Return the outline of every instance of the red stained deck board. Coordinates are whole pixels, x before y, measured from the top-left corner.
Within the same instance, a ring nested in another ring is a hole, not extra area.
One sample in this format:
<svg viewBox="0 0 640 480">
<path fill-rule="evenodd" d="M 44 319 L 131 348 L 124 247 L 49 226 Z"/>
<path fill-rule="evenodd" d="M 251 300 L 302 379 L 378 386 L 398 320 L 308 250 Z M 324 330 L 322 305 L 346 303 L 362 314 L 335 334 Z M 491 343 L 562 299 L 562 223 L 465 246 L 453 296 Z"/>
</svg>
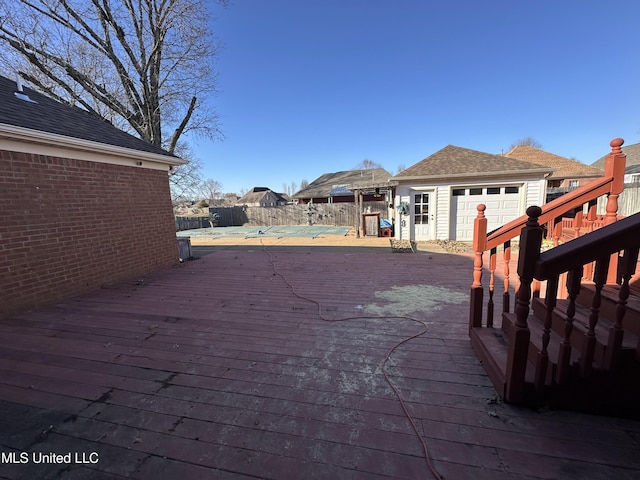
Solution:
<svg viewBox="0 0 640 480">
<path fill-rule="evenodd" d="M 93 471 L 83 467 L 68 469 L 69 478 L 81 478 L 89 472 L 100 478 L 362 478 L 432 478 L 418 438 L 379 369 L 391 346 L 421 330 L 420 323 L 390 318 L 327 322 L 364 314 L 365 305 L 385 306 L 391 302 L 375 295 L 395 287 L 433 285 L 467 295 L 471 281 L 472 257 L 459 255 L 338 252 L 254 251 L 224 249 L 197 260 L 0 321 L 0 400 L 35 411 L 32 418 L 52 418 L 52 435 L 28 449 L 93 448 L 104 451 L 103 460 Z M 434 467 L 447 479 L 585 478 L 585 472 L 612 473 L 618 478 L 640 478 L 640 466 L 632 453 L 640 446 L 640 422 L 559 412 L 534 412 L 495 402 L 495 392 L 468 343 L 468 302 L 443 305 L 441 309 L 411 314 L 430 325 L 426 334 L 403 345 L 391 355 L 387 369 L 429 446 Z M 40 427 L 32 421 L 18 437 L 0 433 L 0 446 L 15 440 L 25 449 Z M 43 470 L 13 470 L 11 475 L 36 478 Z"/>
<path fill-rule="evenodd" d="M 222 478 L 230 480 L 248 480 L 255 479 L 256 477 L 233 472 L 210 468 L 185 462 L 179 461 L 164 457 L 154 456 L 149 456 L 148 458 L 130 478 L 144 480 L 148 479 L 161 480 L 191 479 Z"/>
</svg>

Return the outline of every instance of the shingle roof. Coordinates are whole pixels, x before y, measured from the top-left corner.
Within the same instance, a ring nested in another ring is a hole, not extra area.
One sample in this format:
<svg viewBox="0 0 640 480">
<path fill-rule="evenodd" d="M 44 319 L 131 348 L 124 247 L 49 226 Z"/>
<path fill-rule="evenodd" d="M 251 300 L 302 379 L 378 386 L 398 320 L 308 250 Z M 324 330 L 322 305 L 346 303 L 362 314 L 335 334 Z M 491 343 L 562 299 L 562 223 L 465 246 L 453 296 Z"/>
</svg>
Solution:
<svg viewBox="0 0 640 480">
<path fill-rule="evenodd" d="M 527 162 L 506 157 L 502 155 L 491 154 L 455 146 L 450 144 L 428 157 L 397 174 L 394 178 L 400 180 L 406 177 L 414 178 L 419 177 L 449 177 L 470 176 L 474 175 L 481 176 L 489 174 L 495 175 L 519 172 L 542 173 L 548 173 L 552 169 Z"/>
<path fill-rule="evenodd" d="M 0 76 L 0 124 L 4 124 L 89 141 L 176 158 L 164 150 L 125 132 L 79 108 L 63 104 L 37 92 L 32 89 L 25 87 L 23 92 L 31 101 L 21 99 L 16 95 L 17 89 L 16 82 Z"/>
<path fill-rule="evenodd" d="M 589 166 L 580 162 L 547 152 L 543 150 L 526 145 L 517 146 L 504 155 L 508 157 L 552 168 L 554 171 L 549 178 L 559 179 L 599 177 L 603 175 L 603 170 L 595 167 Z"/>
<path fill-rule="evenodd" d="M 633 165 L 626 167 L 625 173 L 628 174 L 633 174 L 640 173 L 640 164 L 635 164 L 637 165 Z"/>
<path fill-rule="evenodd" d="M 640 164 L 640 143 L 630 145 L 626 146 L 622 146 L 623 153 L 627 156 L 626 163 L 627 167 Z M 607 154 L 596 161 L 591 165 L 595 167 L 604 169 L 605 160 L 608 155 Z"/>
<path fill-rule="evenodd" d="M 322 198 L 330 196 L 332 189 L 336 192 L 335 187 L 361 184 L 381 183 L 381 184 L 386 182 L 393 176 L 383 168 L 376 168 L 374 169 L 341 171 L 333 173 L 325 173 L 312 182 L 305 188 L 295 193 L 292 197 L 305 199 L 308 198 Z"/>
<path fill-rule="evenodd" d="M 275 192 L 270 189 L 266 187 L 255 187 L 248 192 L 238 200 L 237 204 L 247 204 L 260 203 L 265 196 L 270 192 L 276 197 L 277 201 L 287 202 L 287 198 L 284 198 L 282 194 Z"/>
</svg>

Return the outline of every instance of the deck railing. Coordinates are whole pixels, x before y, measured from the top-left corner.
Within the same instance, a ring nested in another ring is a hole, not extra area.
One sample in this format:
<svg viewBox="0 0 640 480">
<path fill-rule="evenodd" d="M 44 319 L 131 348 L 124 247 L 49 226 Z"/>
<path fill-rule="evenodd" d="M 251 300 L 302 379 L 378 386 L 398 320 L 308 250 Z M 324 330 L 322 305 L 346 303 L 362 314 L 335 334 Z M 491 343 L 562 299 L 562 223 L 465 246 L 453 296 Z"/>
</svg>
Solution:
<svg viewBox="0 0 640 480">
<path fill-rule="evenodd" d="M 562 217 L 569 212 L 576 212 L 572 227 L 579 224 L 578 235 L 583 226 L 589 226 L 590 230 L 617 222 L 618 197 L 624 188 L 624 174 L 626 157 L 621 148 L 624 142 L 621 138 L 616 138 L 610 142 L 611 152 L 606 159 L 604 176 L 572 191 L 542 206 L 536 220 L 539 224 L 546 226 L 546 235 L 557 247 L 562 231 Z M 529 217 L 524 215 L 487 234 L 487 220 L 485 216 L 486 206 L 481 204 L 477 207 L 478 213 L 474 223 L 474 234 L 473 238 L 474 260 L 473 281 L 470 294 L 470 311 L 469 328 L 482 327 L 484 287 L 482 282 L 485 252 L 489 252 L 489 263 L 488 300 L 486 311 L 486 327 L 493 327 L 495 278 L 498 250 L 502 245 L 503 280 L 502 305 L 503 312 L 509 312 L 510 306 L 511 254 L 512 242 L 519 237 Z M 596 213 L 597 198 L 607 195 L 606 213 L 600 217 Z M 611 268 L 606 282 L 614 282 L 616 278 L 615 270 Z M 534 295 L 539 292 L 539 286 L 534 282 L 533 289 Z M 586 206 L 587 211 L 586 220 L 582 212 Z M 520 280 L 516 279 L 516 291 Z"/>
<path fill-rule="evenodd" d="M 506 397 L 512 401 L 522 397 L 525 386 L 525 371 L 531 343 L 540 344 L 535 366 L 534 383 L 536 391 L 542 391 L 551 372 L 554 384 L 563 385 L 567 383 L 571 366 L 572 351 L 578 351 L 580 375 L 585 378 L 589 376 L 593 367 L 596 342 L 595 330 L 598 325 L 601 294 L 609 271 L 614 265 L 619 267 L 620 283 L 614 321 L 609 329 L 605 357 L 597 361 L 599 370 L 609 371 L 615 368 L 618 355 L 621 349 L 624 335 L 623 324 L 629 292 L 629 282 L 635 272 L 640 246 L 640 212 L 540 254 L 542 229 L 538 221 L 541 211 L 540 207 L 531 207 L 527 210 L 528 220 L 521 234 L 521 254 L 519 260 L 518 273 L 522 283 L 516 295 L 515 322 L 509 341 L 509 348 L 507 360 Z M 576 312 L 576 299 L 580 291 L 584 267 L 595 262 L 594 289 L 586 333 L 583 338 L 572 336 L 573 324 Z M 534 280 L 547 282 L 544 298 L 546 312 L 541 342 L 531 342 L 528 320 Z M 553 316 L 561 278 L 565 273 L 568 301 L 564 318 L 564 333 L 557 352 L 557 358 L 550 359 L 549 346 Z M 551 362 L 555 365 L 554 371 L 549 372 L 548 367 Z M 612 257 L 616 259 L 615 265 L 611 261 Z"/>
</svg>

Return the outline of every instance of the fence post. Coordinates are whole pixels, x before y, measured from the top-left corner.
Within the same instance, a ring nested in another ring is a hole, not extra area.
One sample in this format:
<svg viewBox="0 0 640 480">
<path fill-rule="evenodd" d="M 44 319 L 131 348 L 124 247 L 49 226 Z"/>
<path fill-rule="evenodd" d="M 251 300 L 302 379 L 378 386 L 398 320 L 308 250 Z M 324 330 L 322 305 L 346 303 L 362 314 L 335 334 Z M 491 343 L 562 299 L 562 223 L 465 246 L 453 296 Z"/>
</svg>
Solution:
<svg viewBox="0 0 640 480">
<path fill-rule="evenodd" d="M 474 220 L 473 247 L 474 252 L 474 260 L 473 281 L 470 291 L 470 308 L 469 331 L 473 328 L 482 326 L 483 290 L 482 284 L 483 252 L 486 250 L 487 220 L 484 214 L 486 207 L 483 203 L 477 206 L 477 216 Z"/>
</svg>

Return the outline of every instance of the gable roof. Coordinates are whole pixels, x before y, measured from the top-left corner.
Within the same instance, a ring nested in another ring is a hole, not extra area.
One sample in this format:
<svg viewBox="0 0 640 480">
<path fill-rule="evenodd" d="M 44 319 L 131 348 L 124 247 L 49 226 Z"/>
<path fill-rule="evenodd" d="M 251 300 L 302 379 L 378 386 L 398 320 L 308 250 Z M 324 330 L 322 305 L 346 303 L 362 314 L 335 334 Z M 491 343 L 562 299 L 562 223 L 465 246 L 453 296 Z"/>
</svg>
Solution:
<svg viewBox="0 0 640 480">
<path fill-rule="evenodd" d="M 515 147 L 505 154 L 505 156 L 516 159 L 525 161 L 539 165 L 549 167 L 554 170 L 549 178 L 554 179 L 585 178 L 599 177 L 604 174 L 603 170 L 592 166 L 589 166 L 580 162 L 547 152 L 543 150 L 526 145 L 523 145 Z"/>
<path fill-rule="evenodd" d="M 623 152 L 627 156 L 626 163 L 627 167 L 640 164 L 640 143 L 630 145 L 621 147 Z M 604 169 L 605 162 L 606 158 L 609 154 L 607 154 L 599 159 L 591 165 L 598 168 Z"/>
<path fill-rule="evenodd" d="M 270 189 L 266 187 L 254 187 L 237 201 L 238 204 L 242 204 L 259 203 L 264 197 L 270 193 L 275 196 L 277 202 L 287 202 L 287 198 L 284 198 L 282 194 L 275 192 Z"/>
<path fill-rule="evenodd" d="M 13 132 L 21 132 L 26 129 L 44 134 L 41 136 L 61 136 L 71 140 L 92 142 L 151 154 L 166 157 L 167 163 L 176 164 L 186 163 L 184 161 L 162 149 L 117 128 L 108 122 L 96 117 L 82 109 L 61 103 L 25 86 L 21 95 L 18 91 L 16 82 L 0 76 L 0 126 L 2 131 Z"/>
<path fill-rule="evenodd" d="M 383 168 L 374 168 L 376 169 L 352 170 L 329 173 L 325 173 L 312 182 L 305 188 L 295 193 L 292 197 L 305 199 L 310 198 L 322 198 L 334 195 L 350 195 L 354 194 L 348 188 L 348 186 L 361 184 L 384 183 L 391 179 L 392 175 Z"/>
<path fill-rule="evenodd" d="M 398 180 L 419 179 L 442 179 L 466 177 L 492 177 L 519 174 L 537 174 L 542 175 L 550 173 L 552 169 L 520 160 L 513 159 L 505 156 L 486 153 L 452 145 L 448 145 L 435 153 L 397 174 L 394 178 Z"/>
</svg>

